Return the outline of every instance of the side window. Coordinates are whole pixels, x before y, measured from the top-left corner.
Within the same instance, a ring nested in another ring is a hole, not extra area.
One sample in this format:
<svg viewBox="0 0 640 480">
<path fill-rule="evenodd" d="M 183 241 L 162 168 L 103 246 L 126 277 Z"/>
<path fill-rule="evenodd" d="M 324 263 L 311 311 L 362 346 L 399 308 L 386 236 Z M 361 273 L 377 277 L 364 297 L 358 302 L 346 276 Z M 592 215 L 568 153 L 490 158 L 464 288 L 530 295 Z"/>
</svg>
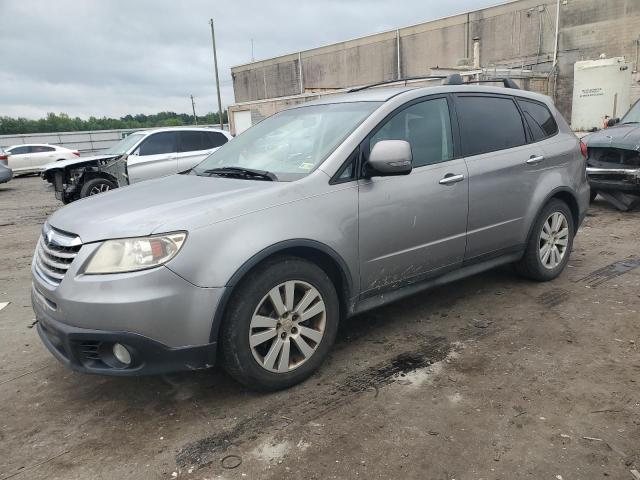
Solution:
<svg viewBox="0 0 640 480">
<path fill-rule="evenodd" d="M 6 150 L 9 151 L 12 155 L 16 155 L 29 153 L 29 147 L 27 146 L 19 146 L 14 148 L 10 150 Z"/>
<path fill-rule="evenodd" d="M 218 132 L 205 132 L 205 149 L 217 148 L 225 144 L 228 140 L 226 136 Z"/>
<path fill-rule="evenodd" d="M 55 148 L 46 146 L 32 146 L 31 148 L 30 146 L 31 152 L 32 153 L 42 153 L 55 151 Z"/>
<path fill-rule="evenodd" d="M 536 102 L 519 99 L 517 100 L 523 112 L 526 121 L 533 136 L 533 141 L 539 141 L 543 139 L 554 135 L 558 132 L 558 127 L 553 116 L 549 110 L 545 105 Z"/>
<path fill-rule="evenodd" d="M 152 135 L 141 144 L 139 151 L 140 156 L 141 156 L 172 153 L 176 151 L 176 137 L 175 132 L 160 132 Z"/>
<path fill-rule="evenodd" d="M 460 122 L 460 131 L 464 156 L 470 156 L 519 146 L 526 144 L 526 137 L 521 115 L 514 102 L 511 98 L 484 96 L 458 96 L 456 105 Z"/>
<path fill-rule="evenodd" d="M 178 133 L 179 143 L 178 152 L 189 152 L 194 151 L 205 150 L 206 148 L 203 141 L 203 132 L 197 131 L 182 131 Z"/>
<path fill-rule="evenodd" d="M 410 143 L 413 157 L 413 166 L 416 167 L 443 162 L 453 158 L 453 150 L 450 118 L 447 100 L 443 98 L 438 98 L 421 102 L 410 106 L 396 114 L 383 125 L 370 140 L 370 149 L 380 140 L 404 140 Z"/>
<path fill-rule="evenodd" d="M 357 168 L 360 151 L 359 146 L 349 157 L 345 163 L 333 178 L 332 183 L 342 183 L 357 179 L 356 178 Z"/>
</svg>

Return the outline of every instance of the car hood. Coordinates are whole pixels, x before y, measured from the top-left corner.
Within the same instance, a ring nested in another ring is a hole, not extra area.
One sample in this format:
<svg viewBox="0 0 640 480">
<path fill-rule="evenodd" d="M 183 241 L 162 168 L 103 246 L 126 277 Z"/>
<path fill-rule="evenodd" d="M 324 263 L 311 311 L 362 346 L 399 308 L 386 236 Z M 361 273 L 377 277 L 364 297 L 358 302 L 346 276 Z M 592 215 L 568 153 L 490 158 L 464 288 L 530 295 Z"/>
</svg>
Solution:
<svg viewBox="0 0 640 480">
<path fill-rule="evenodd" d="M 275 190 L 291 190 L 292 183 L 235 179 L 215 177 L 202 177 L 194 175 L 174 175 L 167 177 L 146 181 L 77 201 L 55 212 L 48 220 L 51 227 L 81 236 L 83 244 L 111 238 L 133 237 L 179 230 L 192 230 L 237 216 L 263 209 L 283 201 L 283 195 L 273 194 Z"/>
<path fill-rule="evenodd" d="M 626 149 L 640 151 L 640 124 L 619 124 L 619 125 L 605 129 L 589 135 L 583 138 L 588 147 L 605 148 L 609 147 L 614 148 Z"/>
<path fill-rule="evenodd" d="M 42 167 L 43 172 L 55 169 L 62 168 L 73 165 L 89 164 L 101 160 L 106 160 L 119 157 L 121 155 L 97 155 L 93 156 L 85 157 L 80 157 L 72 159 L 58 161 L 47 164 Z"/>
</svg>

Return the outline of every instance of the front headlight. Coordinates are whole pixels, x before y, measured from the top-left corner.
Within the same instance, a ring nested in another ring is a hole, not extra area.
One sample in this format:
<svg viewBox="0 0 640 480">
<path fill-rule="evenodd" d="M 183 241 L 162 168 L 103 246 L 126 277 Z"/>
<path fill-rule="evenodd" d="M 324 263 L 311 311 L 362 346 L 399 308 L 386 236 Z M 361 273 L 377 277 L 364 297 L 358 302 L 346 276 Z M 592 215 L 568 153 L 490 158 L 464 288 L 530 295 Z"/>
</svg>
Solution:
<svg viewBox="0 0 640 480">
<path fill-rule="evenodd" d="M 162 265 L 172 259 L 180 250 L 187 236 L 186 231 L 145 237 L 110 240 L 104 242 L 94 253 L 85 269 L 85 274 L 103 274 L 129 272 L 147 269 Z"/>
</svg>

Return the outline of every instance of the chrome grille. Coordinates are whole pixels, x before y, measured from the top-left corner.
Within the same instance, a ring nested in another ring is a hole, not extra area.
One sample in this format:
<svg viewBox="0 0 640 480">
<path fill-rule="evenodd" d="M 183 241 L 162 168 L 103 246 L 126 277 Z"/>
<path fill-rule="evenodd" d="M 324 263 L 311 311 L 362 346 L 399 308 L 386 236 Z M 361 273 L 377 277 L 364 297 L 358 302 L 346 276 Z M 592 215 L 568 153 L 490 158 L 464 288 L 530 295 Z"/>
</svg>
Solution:
<svg viewBox="0 0 640 480">
<path fill-rule="evenodd" d="M 36 250 L 35 261 L 36 270 L 42 279 L 55 286 L 59 285 L 81 247 L 81 242 L 79 237 L 56 231 L 45 225 Z"/>
</svg>

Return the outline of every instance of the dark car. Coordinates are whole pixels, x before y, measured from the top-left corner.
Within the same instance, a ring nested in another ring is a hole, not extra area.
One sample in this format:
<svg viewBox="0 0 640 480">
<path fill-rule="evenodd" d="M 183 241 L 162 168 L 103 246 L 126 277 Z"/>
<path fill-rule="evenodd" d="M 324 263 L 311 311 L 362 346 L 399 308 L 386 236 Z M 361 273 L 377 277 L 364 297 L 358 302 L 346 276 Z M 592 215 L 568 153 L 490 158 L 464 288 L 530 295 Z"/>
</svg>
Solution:
<svg viewBox="0 0 640 480">
<path fill-rule="evenodd" d="M 640 203 L 640 101 L 635 103 L 626 115 L 621 119 L 610 120 L 611 127 L 589 135 L 583 139 L 587 146 L 588 151 L 587 172 L 593 199 L 599 193 L 620 210 L 627 210 Z"/>
</svg>

